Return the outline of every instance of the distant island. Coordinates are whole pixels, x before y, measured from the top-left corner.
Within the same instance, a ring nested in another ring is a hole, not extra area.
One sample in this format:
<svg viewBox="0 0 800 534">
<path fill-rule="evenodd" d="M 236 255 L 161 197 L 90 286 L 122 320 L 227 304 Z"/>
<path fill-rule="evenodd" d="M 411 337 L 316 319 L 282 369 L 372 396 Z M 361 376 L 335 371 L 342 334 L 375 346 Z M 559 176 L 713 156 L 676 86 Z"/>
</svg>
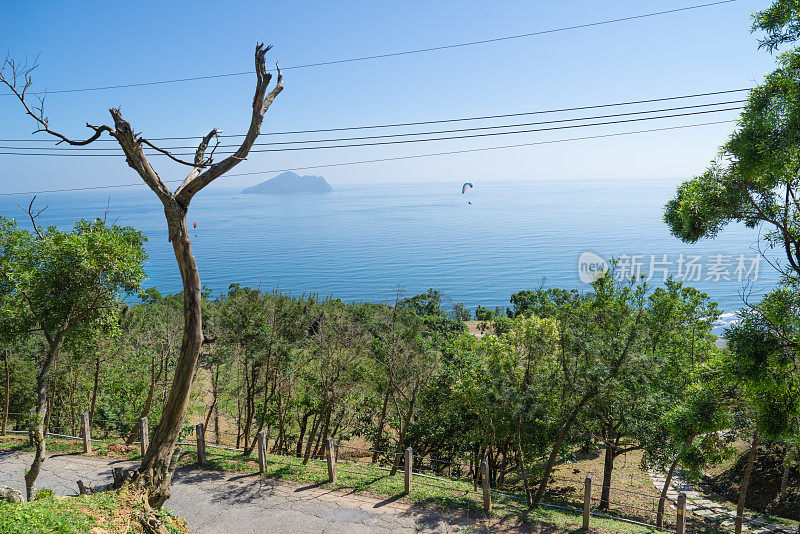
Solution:
<svg viewBox="0 0 800 534">
<path fill-rule="evenodd" d="M 243 194 L 271 194 L 294 193 L 328 193 L 332 191 L 331 185 L 322 176 L 300 176 L 292 172 L 287 171 L 257 185 L 247 188 L 242 191 Z"/>
</svg>

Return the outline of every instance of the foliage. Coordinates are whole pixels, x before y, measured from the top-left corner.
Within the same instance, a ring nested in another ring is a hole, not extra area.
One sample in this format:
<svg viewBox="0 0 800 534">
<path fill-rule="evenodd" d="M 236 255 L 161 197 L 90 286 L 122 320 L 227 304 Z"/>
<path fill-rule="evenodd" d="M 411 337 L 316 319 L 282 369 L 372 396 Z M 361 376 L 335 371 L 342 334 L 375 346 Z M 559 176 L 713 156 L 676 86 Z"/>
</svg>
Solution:
<svg viewBox="0 0 800 534">
<path fill-rule="evenodd" d="M 475 311 L 475 319 L 479 321 L 492 321 L 495 317 L 495 311 L 491 309 L 478 305 Z"/>
<path fill-rule="evenodd" d="M 33 532 L 47 532 L 63 534 L 78 534 L 97 530 L 111 534 L 140 531 L 138 517 L 141 512 L 141 505 L 134 502 L 125 494 L 119 494 L 115 492 L 104 492 L 88 496 L 69 498 L 55 498 L 50 494 L 31 502 L 19 503 L 0 503 L 0 534 L 27 534 Z M 185 521 L 170 514 L 162 514 L 162 519 L 166 521 L 168 530 L 175 533 L 188 532 Z"/>
</svg>

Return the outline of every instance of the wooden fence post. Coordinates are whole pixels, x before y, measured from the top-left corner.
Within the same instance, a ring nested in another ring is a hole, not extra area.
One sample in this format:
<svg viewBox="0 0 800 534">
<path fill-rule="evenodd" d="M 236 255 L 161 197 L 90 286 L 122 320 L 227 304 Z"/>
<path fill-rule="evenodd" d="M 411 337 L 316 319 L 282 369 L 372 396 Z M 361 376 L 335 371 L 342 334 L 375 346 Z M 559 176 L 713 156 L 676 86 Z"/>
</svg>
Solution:
<svg viewBox="0 0 800 534">
<path fill-rule="evenodd" d="M 589 529 L 590 521 L 590 515 L 592 483 L 592 477 L 589 473 L 585 479 L 584 505 L 583 510 L 583 523 L 582 527 L 585 531 Z"/>
<path fill-rule="evenodd" d="M 196 425 L 196 436 L 197 452 L 198 464 L 203 465 L 206 460 L 205 442 L 204 435 L 204 423 L 200 423 Z"/>
<path fill-rule="evenodd" d="M 404 474 L 404 486 L 405 494 L 410 495 L 412 491 L 412 453 L 413 455 L 412 447 L 408 447 L 405 451 Z"/>
<path fill-rule="evenodd" d="M 676 522 L 677 520 L 676 529 L 676 534 L 684 534 L 685 530 L 686 502 L 686 494 L 683 492 L 681 492 L 678 497 L 677 503 Z"/>
<path fill-rule="evenodd" d="M 140 447 L 141 455 L 144 457 L 146 453 L 149 446 L 149 438 L 148 417 L 143 417 L 139 419 L 140 427 Z"/>
<path fill-rule="evenodd" d="M 90 429 L 89 414 L 88 412 L 84 412 L 81 417 L 82 419 L 82 427 L 83 449 L 83 453 L 92 453 L 91 442 Z"/>
<path fill-rule="evenodd" d="M 484 511 L 488 514 L 491 510 L 491 497 L 490 490 L 489 469 L 487 461 L 484 459 L 480 464 L 482 480 L 483 498 L 483 505 Z"/>
<path fill-rule="evenodd" d="M 329 482 L 335 483 L 337 479 L 336 466 L 335 468 L 336 458 L 335 453 L 334 442 L 332 437 L 327 437 L 327 463 L 329 479 Z"/>
<path fill-rule="evenodd" d="M 266 431 L 262 430 L 257 433 L 258 443 L 259 474 L 265 472 L 266 466 L 266 454 L 267 446 Z"/>
</svg>

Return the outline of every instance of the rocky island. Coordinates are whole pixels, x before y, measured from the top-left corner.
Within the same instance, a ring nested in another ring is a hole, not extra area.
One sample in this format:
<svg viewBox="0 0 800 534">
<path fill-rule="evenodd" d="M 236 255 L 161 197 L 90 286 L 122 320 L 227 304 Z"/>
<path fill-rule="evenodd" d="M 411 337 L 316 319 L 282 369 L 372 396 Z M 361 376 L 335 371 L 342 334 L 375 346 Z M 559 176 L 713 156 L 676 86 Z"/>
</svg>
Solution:
<svg viewBox="0 0 800 534">
<path fill-rule="evenodd" d="M 295 193 L 328 193 L 332 191 L 331 185 L 322 176 L 309 176 L 311 175 L 300 176 L 292 172 L 287 171 L 261 183 L 243 190 L 242 194 L 272 194 Z"/>
</svg>

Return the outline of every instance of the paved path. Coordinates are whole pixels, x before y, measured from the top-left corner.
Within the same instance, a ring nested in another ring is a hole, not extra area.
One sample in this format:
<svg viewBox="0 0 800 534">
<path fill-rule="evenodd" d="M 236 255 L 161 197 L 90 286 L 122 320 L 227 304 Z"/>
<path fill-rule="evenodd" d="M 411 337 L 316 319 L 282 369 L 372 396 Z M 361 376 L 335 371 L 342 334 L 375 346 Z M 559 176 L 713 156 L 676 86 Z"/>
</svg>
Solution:
<svg viewBox="0 0 800 534">
<path fill-rule="evenodd" d="M 724 526 L 732 528 L 735 524 L 736 512 L 722 504 L 711 500 L 678 473 L 674 473 L 666 498 L 673 503 L 671 505 L 674 510 L 679 493 L 683 491 L 686 495 L 686 509 L 693 514 L 718 523 Z M 743 519 L 743 531 L 759 534 L 793 534 L 797 533 L 797 527 L 792 527 L 778 523 L 770 523 L 756 516 L 745 512 Z M 663 472 L 648 471 L 654 485 L 660 493 L 666 480 L 666 476 Z"/>
<path fill-rule="evenodd" d="M 464 513 L 446 514 L 412 505 L 398 498 L 383 499 L 349 492 L 328 489 L 319 485 L 307 485 L 261 478 L 256 475 L 241 475 L 190 468 L 179 468 L 173 480 L 172 495 L 165 505 L 188 521 L 193 533 L 234 533 L 269 532 L 304 533 L 376 533 L 421 532 L 438 533 L 519 531 L 515 525 L 477 523 Z M 110 467 L 132 467 L 134 462 L 72 455 L 52 455 L 45 462 L 37 486 L 52 489 L 56 494 L 73 495 L 77 493 L 76 480 L 81 479 L 90 486 L 110 483 Z M 33 458 L 30 453 L 0 451 L 0 483 L 24 490 L 23 472 Z M 526 531 L 543 532 L 542 528 L 530 527 Z"/>
</svg>

